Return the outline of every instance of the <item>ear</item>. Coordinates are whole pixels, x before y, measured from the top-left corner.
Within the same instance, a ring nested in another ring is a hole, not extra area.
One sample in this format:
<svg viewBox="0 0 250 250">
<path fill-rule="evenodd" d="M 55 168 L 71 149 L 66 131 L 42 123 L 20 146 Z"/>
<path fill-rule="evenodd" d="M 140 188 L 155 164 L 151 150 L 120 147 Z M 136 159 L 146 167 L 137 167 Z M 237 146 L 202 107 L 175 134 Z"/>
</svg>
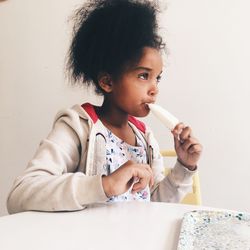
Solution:
<svg viewBox="0 0 250 250">
<path fill-rule="evenodd" d="M 113 88 L 112 80 L 110 75 L 106 73 L 103 73 L 99 75 L 98 79 L 98 83 L 100 87 L 104 92 L 108 93 L 112 92 L 112 86 Z"/>
</svg>

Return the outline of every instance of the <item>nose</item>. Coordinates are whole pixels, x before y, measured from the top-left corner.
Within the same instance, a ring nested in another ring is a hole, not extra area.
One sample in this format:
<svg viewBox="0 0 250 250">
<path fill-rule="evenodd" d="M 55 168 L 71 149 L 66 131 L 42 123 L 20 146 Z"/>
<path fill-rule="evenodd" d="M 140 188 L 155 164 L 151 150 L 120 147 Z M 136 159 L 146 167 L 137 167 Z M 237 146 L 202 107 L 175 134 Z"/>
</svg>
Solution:
<svg viewBox="0 0 250 250">
<path fill-rule="evenodd" d="M 157 95 L 158 93 L 159 92 L 157 83 L 152 83 L 149 89 L 148 94 L 148 95 L 152 97 Z"/>
</svg>

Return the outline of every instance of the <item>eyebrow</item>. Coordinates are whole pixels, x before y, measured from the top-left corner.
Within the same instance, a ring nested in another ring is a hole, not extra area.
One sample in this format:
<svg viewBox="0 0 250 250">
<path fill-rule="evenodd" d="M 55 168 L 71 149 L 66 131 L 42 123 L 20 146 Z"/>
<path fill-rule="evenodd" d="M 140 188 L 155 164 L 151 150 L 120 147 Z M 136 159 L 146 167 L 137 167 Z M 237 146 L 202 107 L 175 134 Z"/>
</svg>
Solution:
<svg viewBox="0 0 250 250">
<path fill-rule="evenodd" d="M 152 69 L 147 67 L 139 66 L 137 67 L 135 67 L 134 70 L 136 71 L 137 70 L 141 70 L 152 71 Z M 162 71 L 158 74 L 160 75 L 163 71 Z"/>
<path fill-rule="evenodd" d="M 152 69 L 147 67 L 139 66 L 137 67 L 135 67 L 134 70 L 141 70 L 152 71 Z"/>
</svg>

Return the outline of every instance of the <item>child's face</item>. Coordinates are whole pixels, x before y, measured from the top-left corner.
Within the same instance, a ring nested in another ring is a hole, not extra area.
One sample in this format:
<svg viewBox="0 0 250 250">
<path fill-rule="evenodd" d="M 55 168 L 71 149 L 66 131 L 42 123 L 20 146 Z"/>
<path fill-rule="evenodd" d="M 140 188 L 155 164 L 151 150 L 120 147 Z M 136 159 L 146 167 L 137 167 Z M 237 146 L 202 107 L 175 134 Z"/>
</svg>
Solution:
<svg viewBox="0 0 250 250">
<path fill-rule="evenodd" d="M 139 117 L 144 117 L 150 112 L 146 104 L 149 103 L 155 102 L 158 92 L 158 84 L 162 70 L 163 65 L 162 58 L 158 50 L 146 46 L 143 50 L 143 54 L 138 64 L 131 67 L 123 73 L 121 75 L 113 84 L 112 88 L 111 97 L 114 105 L 122 111 L 131 115 Z"/>
</svg>

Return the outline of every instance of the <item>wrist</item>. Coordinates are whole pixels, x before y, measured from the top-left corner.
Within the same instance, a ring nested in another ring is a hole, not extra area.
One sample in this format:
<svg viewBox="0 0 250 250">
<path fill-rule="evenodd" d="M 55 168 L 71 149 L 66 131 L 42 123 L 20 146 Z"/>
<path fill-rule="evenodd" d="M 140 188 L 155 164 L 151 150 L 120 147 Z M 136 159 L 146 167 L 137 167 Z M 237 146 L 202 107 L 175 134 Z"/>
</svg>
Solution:
<svg viewBox="0 0 250 250">
<path fill-rule="evenodd" d="M 112 187 L 112 185 L 111 185 L 109 176 L 107 176 L 103 175 L 102 177 L 102 181 L 103 189 L 107 197 L 109 198 L 113 196 Z"/>
<path fill-rule="evenodd" d="M 178 158 L 177 157 L 177 161 L 186 168 L 191 171 L 195 171 L 197 169 L 197 165 L 188 165 L 184 163 Z"/>
</svg>

